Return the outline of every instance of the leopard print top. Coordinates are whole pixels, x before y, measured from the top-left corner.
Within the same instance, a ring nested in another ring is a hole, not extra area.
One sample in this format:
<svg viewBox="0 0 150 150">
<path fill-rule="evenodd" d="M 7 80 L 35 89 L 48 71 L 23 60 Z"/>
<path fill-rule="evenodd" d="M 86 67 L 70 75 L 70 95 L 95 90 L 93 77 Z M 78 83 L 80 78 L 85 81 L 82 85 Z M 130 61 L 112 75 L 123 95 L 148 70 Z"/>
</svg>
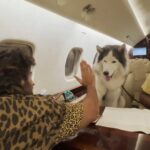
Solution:
<svg viewBox="0 0 150 150">
<path fill-rule="evenodd" d="M 83 109 L 82 104 L 79 103 L 71 106 L 67 106 L 66 104 L 61 104 L 57 103 L 53 100 L 51 96 L 29 95 L 31 96 L 15 95 L 11 95 L 6 97 L 0 97 L 0 150 L 35 150 L 33 149 L 40 150 L 51 150 L 53 146 L 57 144 L 57 143 L 71 135 L 75 134 L 80 127 L 80 122 L 82 118 L 83 113 Z"/>
</svg>

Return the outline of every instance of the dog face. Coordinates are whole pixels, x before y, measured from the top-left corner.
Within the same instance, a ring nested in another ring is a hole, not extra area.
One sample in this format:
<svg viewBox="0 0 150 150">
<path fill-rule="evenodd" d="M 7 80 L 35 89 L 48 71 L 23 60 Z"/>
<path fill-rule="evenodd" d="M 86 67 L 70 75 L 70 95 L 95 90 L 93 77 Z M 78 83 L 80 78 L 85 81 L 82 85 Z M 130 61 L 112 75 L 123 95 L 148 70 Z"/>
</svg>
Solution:
<svg viewBox="0 0 150 150">
<path fill-rule="evenodd" d="M 97 47 L 97 51 L 98 51 L 95 58 L 94 63 L 94 69 L 97 73 L 101 73 L 101 74 L 104 78 L 106 81 L 110 81 L 120 69 L 121 68 L 125 68 L 126 64 L 126 59 L 125 55 L 126 51 L 125 49 L 125 45 L 117 46 L 119 45 L 110 45 L 106 46 L 102 48 L 101 49 L 98 45 Z"/>
<path fill-rule="evenodd" d="M 103 76 L 104 76 L 106 81 L 109 81 L 117 71 L 119 67 L 119 63 L 117 59 L 113 56 L 112 52 L 110 51 L 107 56 L 103 58 L 101 62 L 102 64 L 102 70 Z"/>
</svg>

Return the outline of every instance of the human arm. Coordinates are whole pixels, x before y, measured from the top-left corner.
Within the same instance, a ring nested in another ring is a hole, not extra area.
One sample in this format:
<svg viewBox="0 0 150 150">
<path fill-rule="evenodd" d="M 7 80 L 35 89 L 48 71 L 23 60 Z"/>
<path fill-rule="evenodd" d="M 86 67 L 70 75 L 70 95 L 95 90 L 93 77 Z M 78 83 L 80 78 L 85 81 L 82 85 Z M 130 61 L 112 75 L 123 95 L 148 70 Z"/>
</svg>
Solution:
<svg viewBox="0 0 150 150">
<path fill-rule="evenodd" d="M 87 94 L 85 98 L 84 98 L 82 102 L 83 110 L 83 117 L 82 117 L 80 126 L 81 128 L 86 126 L 93 121 L 94 121 L 98 118 L 99 112 L 99 101 L 98 99 L 96 90 L 95 85 L 95 77 L 93 72 L 90 66 L 91 65 L 89 65 L 84 61 L 83 60 L 80 64 L 81 72 L 82 79 L 79 78 L 75 76 L 75 77 L 79 83 L 87 87 Z"/>
<path fill-rule="evenodd" d="M 90 123 L 96 120 L 99 116 L 99 104 L 96 90 L 95 85 L 95 79 L 94 74 L 90 66 L 84 61 L 83 60 L 80 64 L 82 80 L 80 78 L 75 76 L 75 77 L 79 83 L 87 87 L 87 92 L 86 97 L 81 100 L 82 101 L 74 104 L 66 105 L 66 114 L 65 114 L 63 123 L 62 123 L 59 131 L 58 132 L 57 143 L 61 140 L 73 135 L 77 133 L 79 129 L 85 127 Z"/>
<path fill-rule="evenodd" d="M 58 129 L 62 123 L 64 119 L 65 111 L 66 109 L 65 104 L 59 104 L 55 102 L 51 96 L 45 96 L 33 95 L 35 96 L 29 95 L 30 96 L 17 95 L 13 96 L 12 95 L 4 97 L 0 97 L 0 123 L 1 127 L 0 130 L 0 149 L 36 149 L 37 147 L 40 149 L 50 149 L 56 142 L 56 138 Z"/>
</svg>

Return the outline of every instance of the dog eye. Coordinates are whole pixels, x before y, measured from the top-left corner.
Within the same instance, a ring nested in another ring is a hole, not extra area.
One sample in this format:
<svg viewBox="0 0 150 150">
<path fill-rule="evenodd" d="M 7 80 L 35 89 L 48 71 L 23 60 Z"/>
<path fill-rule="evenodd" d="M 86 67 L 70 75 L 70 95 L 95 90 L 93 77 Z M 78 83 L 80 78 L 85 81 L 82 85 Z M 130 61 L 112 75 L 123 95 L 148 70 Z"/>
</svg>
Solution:
<svg viewBox="0 0 150 150">
<path fill-rule="evenodd" d="M 116 61 L 112 61 L 112 63 L 116 63 Z"/>
</svg>

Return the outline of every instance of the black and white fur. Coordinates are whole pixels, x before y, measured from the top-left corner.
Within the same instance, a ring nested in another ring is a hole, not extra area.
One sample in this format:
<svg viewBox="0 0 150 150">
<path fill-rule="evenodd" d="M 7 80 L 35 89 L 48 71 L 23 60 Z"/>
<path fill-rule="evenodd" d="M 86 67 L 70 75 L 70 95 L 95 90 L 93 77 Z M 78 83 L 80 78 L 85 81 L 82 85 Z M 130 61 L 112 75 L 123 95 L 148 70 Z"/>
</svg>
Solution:
<svg viewBox="0 0 150 150">
<path fill-rule="evenodd" d="M 93 68 L 95 73 L 96 81 L 96 87 L 98 96 L 101 104 L 105 106 L 116 107 L 126 107 L 126 101 L 122 95 L 121 96 L 122 89 L 121 85 L 122 86 L 126 78 L 126 76 L 128 72 L 128 61 L 127 52 L 124 44 L 122 45 L 108 45 L 102 48 L 98 46 L 97 47 L 97 52 L 94 59 L 94 64 Z"/>
</svg>

